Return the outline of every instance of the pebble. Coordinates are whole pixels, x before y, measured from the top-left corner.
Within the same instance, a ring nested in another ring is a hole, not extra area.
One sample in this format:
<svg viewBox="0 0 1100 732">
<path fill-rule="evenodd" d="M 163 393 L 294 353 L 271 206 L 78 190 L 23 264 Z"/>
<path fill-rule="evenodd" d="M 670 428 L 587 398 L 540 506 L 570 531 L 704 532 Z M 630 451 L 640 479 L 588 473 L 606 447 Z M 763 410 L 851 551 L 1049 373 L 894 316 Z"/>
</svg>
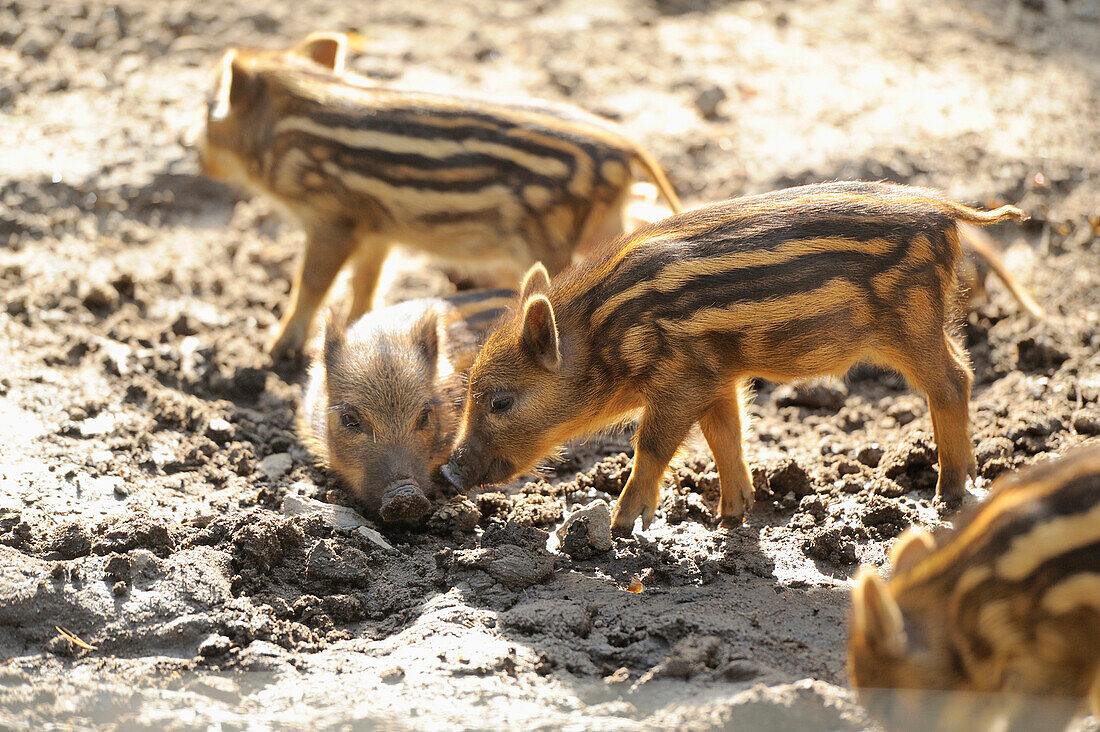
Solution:
<svg viewBox="0 0 1100 732">
<path fill-rule="evenodd" d="M 227 652 L 231 646 L 231 640 L 225 636 L 218 634 L 211 634 L 201 641 L 198 647 L 198 653 L 204 657 L 211 657 L 221 655 Z"/>
<path fill-rule="evenodd" d="M 560 543 L 561 551 L 574 558 L 586 558 L 595 553 L 601 553 L 610 550 L 613 546 L 610 511 L 606 502 L 599 499 L 573 512 L 555 533 Z"/>
<path fill-rule="evenodd" d="M 82 303 L 90 310 L 101 310 L 115 307 L 119 301 L 119 294 L 113 287 L 106 283 L 93 282 L 87 283 L 80 284 L 79 292 Z"/>
<path fill-rule="evenodd" d="M 229 441 L 233 437 L 234 431 L 232 424 L 224 418 L 217 417 L 210 420 L 205 433 L 208 438 L 219 444 L 223 444 Z"/>
<path fill-rule="evenodd" d="M 366 525 L 365 519 L 353 508 L 326 503 L 292 493 L 283 498 L 282 513 L 289 516 L 302 515 L 319 515 L 327 524 L 336 528 L 353 529 L 363 538 L 378 547 L 390 551 L 396 551 L 380 532 Z"/>
<path fill-rule="evenodd" d="M 329 525 L 335 528 L 354 529 L 365 525 L 366 521 L 358 512 L 349 507 L 327 503 L 292 493 L 284 497 L 281 509 L 283 514 L 288 516 L 303 515 L 319 515 Z M 290 488 L 304 488 L 309 486 L 297 483 Z"/>
<path fill-rule="evenodd" d="M 293 460 L 289 453 L 282 452 L 270 455 L 264 458 L 259 462 L 258 467 L 259 471 L 266 477 L 271 480 L 276 480 L 287 474 L 293 468 Z"/>
<path fill-rule="evenodd" d="M 1094 409 L 1082 409 L 1077 411 L 1073 414 L 1072 421 L 1073 428 L 1078 434 L 1096 435 L 1100 434 L 1100 410 Z"/>
<path fill-rule="evenodd" d="M 695 99 L 695 105 L 705 119 L 713 121 L 725 117 L 719 111 L 719 107 L 728 97 L 725 91 L 720 87 L 713 85 L 700 90 Z"/>
</svg>

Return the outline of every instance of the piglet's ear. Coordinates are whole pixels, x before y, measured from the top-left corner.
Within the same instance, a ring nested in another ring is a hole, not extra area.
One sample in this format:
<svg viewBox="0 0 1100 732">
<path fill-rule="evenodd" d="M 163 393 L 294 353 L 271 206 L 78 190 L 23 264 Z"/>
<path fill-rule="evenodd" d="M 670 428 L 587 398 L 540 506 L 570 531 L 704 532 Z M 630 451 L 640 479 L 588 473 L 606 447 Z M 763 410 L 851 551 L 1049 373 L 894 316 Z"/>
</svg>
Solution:
<svg viewBox="0 0 1100 732">
<path fill-rule="evenodd" d="M 550 284 L 550 280 L 548 272 L 542 262 L 538 262 L 531 267 L 525 275 L 523 280 L 521 289 L 520 302 L 526 302 L 532 295 L 539 294 L 545 295 L 549 292 Z"/>
<path fill-rule="evenodd" d="M 859 575 L 852 595 L 853 601 L 853 633 L 863 637 L 869 646 L 887 655 L 897 658 L 904 656 L 907 651 L 908 641 L 900 608 L 889 593 L 885 584 L 871 568 L 864 568 Z"/>
<path fill-rule="evenodd" d="M 346 343 L 346 320 L 334 310 L 328 310 L 324 316 L 322 322 L 323 355 L 326 368 L 330 369 L 336 362 L 342 354 Z"/>
<path fill-rule="evenodd" d="M 228 116 L 230 109 L 230 98 L 233 76 L 233 66 L 236 61 L 236 50 L 230 50 L 223 57 L 219 65 L 220 76 L 213 105 L 209 108 L 211 120 L 218 121 L 224 120 Z"/>
<path fill-rule="evenodd" d="M 294 48 L 294 52 L 338 74 L 344 73 L 348 42 L 348 37 L 346 33 L 328 32 L 316 32 L 307 36 Z"/>
<path fill-rule="evenodd" d="M 238 59 L 235 51 L 230 51 L 223 60 L 222 78 L 212 116 L 216 119 L 225 119 L 231 110 L 240 110 L 256 103 L 263 94 L 264 82 Z"/>
<path fill-rule="evenodd" d="M 890 556 L 893 566 L 894 576 L 907 572 L 935 550 L 936 546 L 934 538 L 928 532 L 918 529 L 910 528 L 899 538 L 891 551 Z"/>
<path fill-rule="evenodd" d="M 543 295 L 535 295 L 524 302 L 523 337 L 524 345 L 537 363 L 548 370 L 557 370 L 561 361 L 558 336 L 553 308 L 549 300 Z"/>
<path fill-rule="evenodd" d="M 431 370 L 434 377 L 437 366 L 440 348 L 440 323 L 439 314 L 434 307 L 429 307 L 414 326 L 412 330 L 413 341 Z"/>
</svg>

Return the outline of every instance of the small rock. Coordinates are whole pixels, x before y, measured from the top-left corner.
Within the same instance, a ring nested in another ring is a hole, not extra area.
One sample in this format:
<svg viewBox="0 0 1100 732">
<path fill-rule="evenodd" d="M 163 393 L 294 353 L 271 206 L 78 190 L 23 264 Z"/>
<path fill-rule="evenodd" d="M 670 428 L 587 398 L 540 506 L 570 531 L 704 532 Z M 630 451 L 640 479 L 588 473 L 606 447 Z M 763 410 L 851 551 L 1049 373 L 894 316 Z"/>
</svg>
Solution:
<svg viewBox="0 0 1100 732">
<path fill-rule="evenodd" d="M 355 530 L 359 535 L 379 547 L 389 551 L 395 551 L 393 546 L 388 543 L 381 533 L 376 530 L 366 526 L 360 526 Z"/>
<path fill-rule="evenodd" d="M 566 554 L 577 559 L 586 559 L 597 553 L 607 552 L 613 545 L 610 511 L 606 502 L 598 499 L 573 512 L 555 533 L 560 543 L 561 550 Z"/>
<path fill-rule="evenodd" d="M 362 537 L 373 544 L 388 551 L 395 551 L 380 532 L 366 525 L 368 521 L 352 508 L 323 502 L 292 493 L 284 497 L 281 509 L 286 516 L 309 515 L 317 515 L 327 524 L 335 528 L 353 529 Z M 296 483 L 291 489 L 303 487 L 308 488 L 308 485 Z"/>
<path fill-rule="evenodd" d="M 711 85 L 699 91 L 695 99 L 695 105 L 705 120 L 714 120 L 723 119 L 724 115 L 720 113 L 719 108 L 728 97 L 725 91 L 720 87 L 716 85 Z"/>
<path fill-rule="evenodd" d="M 1072 427 L 1078 434 L 1096 435 L 1100 434 L 1100 410 L 1092 408 L 1084 408 L 1076 411 L 1072 417 Z"/>
<path fill-rule="evenodd" d="M 171 329 L 174 334 L 180 336 L 189 336 L 194 335 L 199 332 L 194 318 L 185 313 L 181 313 L 172 324 Z"/>
<path fill-rule="evenodd" d="M 293 460 L 290 454 L 284 452 L 270 455 L 262 459 L 257 466 L 259 471 L 266 477 L 271 480 L 276 480 L 287 474 L 293 468 Z"/>
<path fill-rule="evenodd" d="M 234 433 L 234 429 L 231 423 L 223 418 L 217 417 L 210 420 L 205 432 L 206 436 L 218 444 L 224 444 L 232 439 Z"/>
<path fill-rule="evenodd" d="M 382 671 L 380 675 L 380 679 L 383 683 L 390 684 L 400 683 L 404 679 L 405 673 L 401 667 L 394 667 Z"/>
<path fill-rule="evenodd" d="M 221 655 L 227 652 L 231 646 L 231 640 L 222 634 L 211 634 L 201 641 L 198 647 L 198 653 L 202 656 L 208 658 Z"/>
<path fill-rule="evenodd" d="M 84 306 L 90 310 L 103 310 L 116 307 L 119 301 L 119 294 L 113 287 L 104 282 L 82 282 L 78 288 L 78 294 Z"/>
</svg>

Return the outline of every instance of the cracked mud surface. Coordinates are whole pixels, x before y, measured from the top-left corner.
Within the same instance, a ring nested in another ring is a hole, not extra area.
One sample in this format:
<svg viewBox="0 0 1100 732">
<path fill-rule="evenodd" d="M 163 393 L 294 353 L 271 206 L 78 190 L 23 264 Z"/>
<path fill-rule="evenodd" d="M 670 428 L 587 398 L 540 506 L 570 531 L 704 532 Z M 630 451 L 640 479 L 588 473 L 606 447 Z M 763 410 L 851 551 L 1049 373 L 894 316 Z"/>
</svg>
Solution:
<svg viewBox="0 0 1100 732">
<path fill-rule="evenodd" d="M 313 29 L 358 29 L 367 39 L 352 68 L 394 84 L 565 99 L 618 119 L 656 154 L 688 205 L 805 182 L 860 176 L 934 185 L 969 203 L 1017 202 L 1034 217 L 1025 227 L 995 227 L 1010 266 L 1049 314 L 1041 324 L 1030 321 L 997 282 L 961 326 L 975 369 L 972 436 L 981 475 L 971 501 L 1000 473 L 1093 439 L 1100 431 L 1100 8 L 1094 0 L 1004 3 L 728 2 L 686 0 L 413 5 L 382 0 L 354 8 L 338 3 L 52 3 L 24 0 L 0 5 L 0 104 L 5 140 L 0 223 L 0 726 L 37 728 L 49 720 L 85 726 L 327 725 L 349 720 L 414 728 L 518 726 L 859 729 L 872 724 L 845 685 L 844 646 L 849 581 L 860 562 L 881 565 L 892 541 L 906 526 L 951 520 L 931 504 L 937 469 L 927 408 L 897 377 L 859 368 L 842 383 L 800 388 L 757 383 L 747 450 L 758 500 L 744 525 L 725 535 L 713 529 L 718 475 L 697 434 L 672 472 L 653 528 L 604 552 L 577 551 L 549 537 L 571 509 L 616 496 L 631 469 L 629 434 L 607 435 L 572 447 L 539 475 L 447 504 L 415 532 L 282 512 L 287 495 L 349 506 L 349 498 L 311 462 L 293 431 L 303 374 L 270 369 L 261 348 L 283 305 L 301 233 L 267 205 L 200 178 L 190 141 L 218 56 L 230 44 L 282 45 Z M 408 258 L 389 269 L 386 301 L 448 292 L 446 278 Z M 96 648 L 89 650 L 58 633 L 57 625 Z"/>
</svg>

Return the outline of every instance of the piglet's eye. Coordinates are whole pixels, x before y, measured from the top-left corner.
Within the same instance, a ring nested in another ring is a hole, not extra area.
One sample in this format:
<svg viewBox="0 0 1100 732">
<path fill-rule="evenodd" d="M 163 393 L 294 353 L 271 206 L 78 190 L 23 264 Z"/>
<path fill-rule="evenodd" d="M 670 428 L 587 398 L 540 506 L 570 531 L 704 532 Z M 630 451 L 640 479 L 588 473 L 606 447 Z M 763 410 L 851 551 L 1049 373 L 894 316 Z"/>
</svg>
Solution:
<svg viewBox="0 0 1100 732">
<path fill-rule="evenodd" d="M 343 411 L 340 415 L 340 421 L 342 426 L 346 429 L 353 432 L 357 432 L 361 431 L 361 425 L 357 416 L 353 413 L 349 411 Z"/>
<path fill-rule="evenodd" d="M 504 394 L 496 394 L 490 398 L 490 411 L 493 413 L 501 413 L 510 409 L 514 403 L 514 398 L 512 395 Z"/>
<path fill-rule="evenodd" d="M 431 407 L 427 405 L 421 412 L 418 418 L 416 428 L 419 430 L 425 430 L 428 426 L 432 411 Z"/>
</svg>

